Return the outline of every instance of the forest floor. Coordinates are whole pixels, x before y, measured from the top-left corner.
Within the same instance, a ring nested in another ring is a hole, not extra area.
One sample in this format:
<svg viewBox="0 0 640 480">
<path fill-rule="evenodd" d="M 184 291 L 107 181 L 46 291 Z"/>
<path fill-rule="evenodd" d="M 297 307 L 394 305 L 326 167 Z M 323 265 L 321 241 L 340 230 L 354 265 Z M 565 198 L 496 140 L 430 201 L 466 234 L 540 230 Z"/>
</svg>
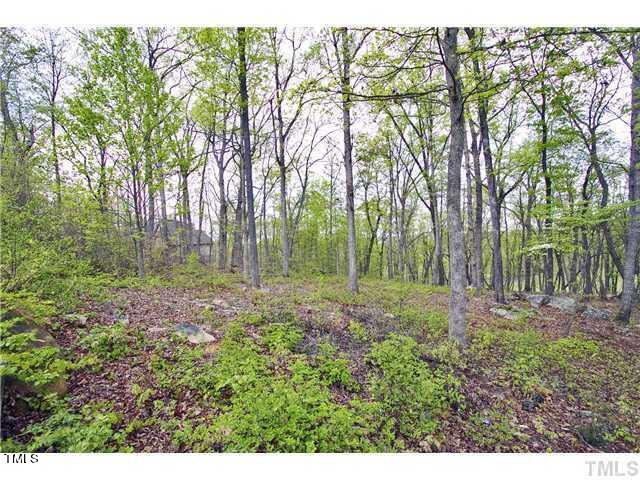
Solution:
<svg viewBox="0 0 640 480">
<path fill-rule="evenodd" d="M 155 452 L 194 451 L 282 451 L 557 452 L 640 452 L 640 328 L 577 314 L 569 314 L 549 306 L 534 308 L 525 300 L 510 301 L 511 320 L 495 316 L 491 293 L 468 299 L 469 347 L 462 355 L 447 341 L 447 288 L 362 279 L 360 294 L 346 293 L 343 278 L 267 278 L 259 291 L 247 287 L 239 277 L 208 272 L 181 273 L 168 278 L 112 285 L 100 299 L 86 297 L 76 316 L 58 317 L 49 330 L 67 358 L 80 366 L 69 373 L 65 413 L 52 421 L 44 412 L 19 409 L 11 398 L 5 399 L 5 431 L 19 443 L 40 436 L 41 449 Z M 614 301 L 593 300 L 590 304 L 614 311 Z M 192 343 L 178 332 L 195 332 L 202 343 Z M 65 446 L 61 436 L 78 436 L 75 446 Z"/>
</svg>

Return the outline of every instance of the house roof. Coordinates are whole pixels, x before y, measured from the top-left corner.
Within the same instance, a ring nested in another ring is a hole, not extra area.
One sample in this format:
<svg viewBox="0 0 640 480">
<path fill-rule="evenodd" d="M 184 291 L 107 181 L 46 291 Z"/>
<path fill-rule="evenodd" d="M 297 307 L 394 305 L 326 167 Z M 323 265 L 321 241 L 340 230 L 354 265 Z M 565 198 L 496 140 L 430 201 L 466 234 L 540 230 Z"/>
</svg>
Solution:
<svg viewBox="0 0 640 480">
<path fill-rule="evenodd" d="M 178 221 L 174 219 L 168 219 L 166 224 L 169 237 L 171 243 L 173 243 L 177 240 L 178 236 L 178 230 L 188 227 L 184 222 Z M 210 245 L 213 243 L 211 238 L 206 232 L 193 228 L 191 245 Z M 198 238 L 200 238 L 200 242 L 198 244 Z"/>
</svg>

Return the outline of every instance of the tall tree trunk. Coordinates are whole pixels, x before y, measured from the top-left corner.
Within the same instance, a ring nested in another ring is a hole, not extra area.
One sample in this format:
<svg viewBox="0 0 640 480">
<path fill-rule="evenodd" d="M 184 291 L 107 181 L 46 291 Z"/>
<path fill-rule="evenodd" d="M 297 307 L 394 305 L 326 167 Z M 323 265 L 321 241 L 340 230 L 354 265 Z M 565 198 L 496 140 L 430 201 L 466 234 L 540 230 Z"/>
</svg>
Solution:
<svg viewBox="0 0 640 480">
<path fill-rule="evenodd" d="M 278 56 L 275 51 L 275 40 L 274 38 L 275 80 L 276 92 L 275 96 L 276 102 L 276 108 L 275 117 L 272 109 L 272 118 L 277 125 L 274 125 L 274 136 L 276 140 L 276 158 L 279 170 L 280 196 L 280 214 L 281 226 L 282 272 L 284 277 L 288 277 L 289 273 L 289 259 L 290 255 L 287 204 L 286 197 L 287 191 L 286 178 L 285 141 L 284 124 L 282 110 L 282 97 Z"/>
<path fill-rule="evenodd" d="M 347 247 L 348 271 L 348 286 L 351 292 L 358 293 L 357 263 L 357 253 L 355 223 L 354 191 L 353 180 L 351 126 L 350 110 L 351 108 L 350 91 L 351 87 L 350 83 L 351 49 L 349 38 L 349 34 L 346 27 L 342 27 L 340 32 L 341 34 L 342 66 L 341 77 L 342 99 L 343 132 L 344 146 L 344 162 L 346 182 L 346 205 L 348 237 Z"/>
<path fill-rule="evenodd" d="M 56 197 L 57 205 L 60 206 L 62 202 L 62 184 L 61 180 L 60 167 L 58 155 L 57 142 L 56 129 L 57 123 L 55 115 L 55 99 L 51 106 L 51 131 L 52 153 L 52 158 L 54 166 L 55 173 L 56 191 Z"/>
<path fill-rule="evenodd" d="M 182 207 L 183 229 L 182 233 L 183 239 L 183 250 L 185 259 L 191 252 L 193 244 L 193 236 L 192 234 L 193 230 L 190 203 L 190 197 L 188 185 L 188 172 L 186 169 L 181 173 L 182 177 L 181 187 L 182 185 Z"/>
<path fill-rule="evenodd" d="M 290 250 L 289 243 L 288 222 L 286 180 L 286 168 L 284 162 L 284 150 L 280 153 L 282 154 L 281 161 L 278 160 L 280 176 L 279 182 L 280 186 L 280 216 L 281 230 L 280 230 L 282 254 L 282 273 L 284 277 L 289 277 L 289 264 Z"/>
<path fill-rule="evenodd" d="M 169 237 L 168 229 L 167 224 L 167 205 L 165 187 L 164 179 L 162 177 L 160 187 L 161 211 L 161 234 L 162 238 L 166 245 L 168 243 Z"/>
<path fill-rule="evenodd" d="M 465 289 L 464 240 L 460 208 L 461 166 L 464 147 L 464 106 L 462 84 L 459 74 L 459 62 L 457 50 L 458 28 L 446 28 L 442 43 L 449 99 L 451 128 L 447 184 L 447 220 L 449 235 L 450 279 L 451 291 L 449 305 L 449 336 L 462 346 L 466 346 Z"/>
<path fill-rule="evenodd" d="M 238 51 L 239 58 L 238 73 L 240 88 L 241 112 L 241 129 L 243 149 L 242 148 L 243 158 L 244 174 L 246 185 L 247 211 L 247 229 L 249 246 L 248 250 L 249 272 L 252 286 L 256 288 L 260 286 L 260 280 L 258 262 L 258 256 L 254 207 L 251 153 L 249 125 L 246 57 L 245 46 L 246 48 L 245 27 L 238 27 L 237 32 Z"/>
<path fill-rule="evenodd" d="M 466 221 L 466 242 L 465 255 L 468 255 L 469 262 L 469 267 L 467 273 L 467 283 L 473 285 L 474 255 L 473 257 L 473 225 L 474 227 L 473 215 L 472 196 L 473 198 L 472 175 L 470 161 L 470 153 L 466 141 L 466 131 L 465 134 L 465 152 L 464 156 L 465 160 L 465 174 L 466 180 L 465 199 Z"/>
<path fill-rule="evenodd" d="M 502 304 L 506 303 L 504 292 L 503 268 L 502 259 L 500 223 L 500 208 L 496 180 L 496 175 L 493 164 L 493 160 L 490 143 L 490 137 L 488 119 L 488 101 L 486 96 L 480 96 L 477 103 L 479 122 L 480 134 L 487 178 L 490 214 L 492 229 L 493 255 L 492 271 L 493 285 L 496 301 Z M 480 67 L 478 59 L 474 57 L 473 62 L 474 74 L 477 82 L 484 84 L 483 78 L 485 74 L 480 71 Z M 468 28 L 466 33 L 472 40 L 476 37 L 474 29 Z M 476 45 L 481 48 L 481 41 L 477 40 Z"/>
<path fill-rule="evenodd" d="M 224 156 L 226 145 L 226 135 L 224 131 L 226 127 L 223 131 L 223 139 L 222 148 L 218 157 L 216 158 L 218 170 L 218 184 L 219 198 L 218 221 L 218 270 L 225 271 L 227 267 L 227 250 L 228 234 L 227 201 L 225 181 L 225 167 Z M 225 128 L 226 126 L 226 116 L 225 118 Z M 214 146 L 211 147 L 215 151 Z"/>
<path fill-rule="evenodd" d="M 233 271 L 242 271 L 244 268 L 244 250 L 243 245 L 244 225 L 244 204 L 245 188 L 243 155 L 241 153 L 239 160 L 239 175 L 240 179 L 239 184 L 238 198 L 236 203 L 234 221 L 233 239 L 231 265 Z"/>
<path fill-rule="evenodd" d="M 531 185 L 529 179 L 527 187 L 527 206 L 525 219 L 526 241 L 527 247 L 530 243 L 533 232 L 531 220 L 532 220 L 531 214 L 535 201 L 535 185 Z M 532 258 L 530 252 L 525 252 L 524 269 L 524 274 L 525 278 L 524 285 L 524 290 L 530 293 L 533 289 L 532 280 L 535 281 L 535 277 L 533 277 L 532 264 Z"/>
<path fill-rule="evenodd" d="M 201 177 L 199 194 L 198 205 L 198 231 L 196 241 L 198 256 L 201 262 L 205 262 L 204 256 L 201 254 L 200 247 L 202 238 L 202 234 L 204 211 L 204 194 L 205 186 L 206 170 L 208 162 L 208 155 L 209 153 L 207 144 L 207 149 L 205 153 L 204 163 L 202 172 Z"/>
<path fill-rule="evenodd" d="M 600 205 L 600 209 L 604 209 L 608 206 L 609 188 L 607 180 L 600 166 L 599 159 L 596 146 L 595 133 L 593 133 L 590 148 L 590 162 L 595 172 L 602 191 Z M 610 229 L 608 220 L 604 219 L 600 224 L 607 246 L 610 255 L 615 267 L 622 276 L 623 274 L 623 268 L 622 261 L 618 255 L 612 233 Z"/>
<path fill-rule="evenodd" d="M 631 141 L 630 160 L 628 178 L 629 200 L 634 203 L 640 200 L 640 75 L 640 34 L 635 34 L 632 38 L 632 67 L 631 98 L 631 121 L 630 125 Z M 629 210 L 627 231 L 625 244 L 626 245 L 623 270 L 623 285 L 620 310 L 617 315 L 617 320 L 628 325 L 630 321 L 631 311 L 636 299 L 636 267 L 638 259 L 638 253 L 640 242 L 640 206 L 632 203 Z"/>
<path fill-rule="evenodd" d="M 475 192 L 475 204 L 473 234 L 473 284 L 476 296 L 481 295 L 482 283 L 482 270 L 483 266 L 482 253 L 482 224 L 483 202 L 483 191 L 480 166 L 480 156 L 477 133 L 470 121 L 471 143 L 471 150 L 473 161 L 473 169 Z"/>
<path fill-rule="evenodd" d="M 540 113 L 540 117 L 542 131 L 541 142 L 541 163 L 545 186 L 545 201 L 547 209 L 544 222 L 546 234 L 549 240 L 551 239 L 552 229 L 551 211 L 552 209 L 552 181 L 548 169 L 547 155 L 548 151 L 547 145 L 548 139 L 548 127 L 546 115 L 546 96 L 543 92 Z M 553 248 L 549 247 L 545 249 L 544 276 L 545 281 L 544 292 L 547 295 L 553 295 L 554 291 L 553 274 Z"/>
</svg>

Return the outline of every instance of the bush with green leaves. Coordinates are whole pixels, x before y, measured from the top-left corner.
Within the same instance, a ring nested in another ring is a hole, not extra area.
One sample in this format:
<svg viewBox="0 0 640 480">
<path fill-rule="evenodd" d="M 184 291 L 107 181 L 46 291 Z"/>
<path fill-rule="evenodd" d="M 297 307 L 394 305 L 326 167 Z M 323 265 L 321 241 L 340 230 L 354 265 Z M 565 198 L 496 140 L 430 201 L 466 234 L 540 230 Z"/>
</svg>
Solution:
<svg viewBox="0 0 640 480">
<path fill-rule="evenodd" d="M 422 307 L 414 306 L 404 306 L 401 308 L 396 308 L 392 311 L 398 320 L 402 331 L 407 332 L 414 336 L 420 337 L 437 338 L 446 336 L 448 325 L 447 313 L 436 310 L 426 310 Z"/>
<path fill-rule="evenodd" d="M 517 418 L 510 410 L 500 410 L 494 408 L 476 412 L 470 416 L 467 429 L 467 434 L 474 444 L 484 449 L 489 449 L 499 451 L 515 440 L 526 441 L 528 436 L 520 432 L 517 428 Z"/>
<path fill-rule="evenodd" d="M 4 292 L 0 298 L 2 305 L 0 309 L 0 375 L 11 377 L 33 386 L 38 389 L 52 383 L 65 378 L 68 372 L 73 368 L 73 364 L 62 357 L 60 349 L 55 344 L 39 342 L 37 329 L 46 320 L 47 316 L 54 313 L 54 308 L 45 302 L 41 302 L 32 294 L 27 293 L 13 294 Z"/>
<path fill-rule="evenodd" d="M 391 333 L 383 342 L 374 344 L 367 358 L 378 370 L 379 374 L 371 377 L 371 395 L 384 406 L 386 415 L 395 419 L 397 432 L 407 437 L 414 438 L 434 432 L 438 426 L 438 420 L 453 406 L 461 406 L 463 399 L 460 389 L 460 381 L 450 373 L 430 370 L 426 363 L 420 359 L 418 345 L 412 338 Z"/>
<path fill-rule="evenodd" d="M 212 382 L 211 388 L 216 394 L 216 403 L 224 412 L 210 423 L 193 425 L 186 421 L 172 437 L 177 445 L 198 451 L 209 451 L 221 448 L 227 451 L 251 452 L 256 451 L 303 452 L 372 451 L 375 447 L 368 438 L 384 438 L 385 445 L 390 443 L 390 429 L 381 426 L 385 422 L 381 407 L 362 402 L 347 406 L 333 402 L 328 386 L 335 381 L 350 382 L 350 375 L 342 371 L 342 361 L 328 369 L 312 367 L 302 355 L 292 356 L 287 372 L 275 373 L 273 359 L 261 353 L 258 345 L 247 335 L 240 323 L 234 322 L 228 326 L 225 336 L 215 355 L 215 359 L 210 369 Z M 283 333 L 278 327 L 275 337 L 280 339 Z M 323 366 L 328 357 L 319 362 Z"/>
<path fill-rule="evenodd" d="M 31 426 L 24 432 L 32 438 L 26 446 L 28 451 L 39 452 L 89 453 L 94 452 L 104 453 L 131 450 L 124 447 L 125 433 L 117 431 L 116 427 L 121 421 L 120 415 L 107 409 L 105 405 L 91 404 L 82 408 L 81 413 L 75 413 L 64 407 L 60 408 L 44 421 Z"/>
<path fill-rule="evenodd" d="M 242 326 L 235 322 L 228 326 L 224 338 L 216 352 L 215 363 L 211 370 L 216 394 L 222 394 L 226 393 L 233 394 L 244 391 L 254 385 L 259 378 L 268 373 L 267 359 L 259 353 L 259 348 L 246 334 Z"/>
<path fill-rule="evenodd" d="M 262 337 L 265 344 L 271 351 L 277 354 L 285 354 L 292 351 L 303 338 L 303 334 L 300 329 L 299 329 L 290 323 L 279 323 L 271 323 L 264 328 Z"/>
<path fill-rule="evenodd" d="M 501 363 L 501 369 L 508 377 L 512 385 L 524 395 L 535 393 L 546 392 L 551 386 L 549 382 L 554 374 L 563 376 L 567 382 L 576 380 L 580 372 L 579 364 L 590 360 L 597 356 L 600 350 L 597 342 L 578 336 L 566 337 L 555 340 L 545 340 L 535 329 L 527 329 L 523 331 L 492 329 L 493 328 L 479 330 L 472 341 L 471 350 L 472 354 L 481 359 L 499 358 Z"/>
<path fill-rule="evenodd" d="M 373 433 L 371 419 L 357 414 L 354 409 L 333 402 L 327 389 L 319 379 L 316 371 L 304 361 L 298 359 L 290 367 L 292 373 L 290 378 L 277 375 L 261 376 L 247 389 L 233 396 L 229 407 L 215 422 L 218 437 L 226 451 L 245 452 L 327 452 L 373 451 L 374 447 L 367 437 Z"/>
<path fill-rule="evenodd" d="M 360 385 L 354 379 L 349 367 L 350 363 L 348 359 L 339 355 L 336 348 L 328 342 L 323 342 L 318 345 L 319 351 L 316 358 L 317 370 L 321 380 L 329 386 L 335 385 L 344 387 L 353 391 L 359 391 Z"/>
<path fill-rule="evenodd" d="M 176 394 L 185 388 L 198 390 L 206 401 L 216 395 L 216 386 L 218 382 L 218 377 L 215 372 L 213 362 L 205 357 L 204 347 L 199 346 L 180 344 L 173 347 L 170 341 L 160 341 L 155 346 L 155 350 L 151 357 L 150 365 L 155 377 L 155 382 L 158 387 L 172 392 Z"/>
<path fill-rule="evenodd" d="M 463 369 L 466 365 L 466 359 L 457 342 L 450 340 L 446 340 L 432 348 L 428 349 L 428 354 L 443 367 L 452 370 Z"/>
<path fill-rule="evenodd" d="M 103 360 L 117 360 L 125 356 L 131 349 L 136 347 L 138 342 L 141 340 L 135 332 L 119 322 L 112 325 L 99 325 L 94 327 L 80 339 L 80 345 L 87 349 L 93 354 Z"/>
<path fill-rule="evenodd" d="M 364 326 L 360 323 L 354 320 L 350 320 L 348 327 L 348 330 L 352 337 L 359 342 L 367 342 L 369 338 L 368 332 Z"/>
</svg>

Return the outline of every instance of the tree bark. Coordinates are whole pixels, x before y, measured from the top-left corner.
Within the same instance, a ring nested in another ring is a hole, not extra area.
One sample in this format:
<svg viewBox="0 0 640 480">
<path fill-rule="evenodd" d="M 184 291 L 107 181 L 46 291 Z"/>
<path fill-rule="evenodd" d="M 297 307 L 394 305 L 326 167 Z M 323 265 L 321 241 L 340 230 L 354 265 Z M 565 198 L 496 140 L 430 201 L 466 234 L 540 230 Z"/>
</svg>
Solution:
<svg viewBox="0 0 640 480">
<path fill-rule="evenodd" d="M 260 286 L 260 280 L 258 262 L 258 256 L 255 219 L 253 189 L 250 136 L 249 127 L 248 100 L 247 83 L 246 46 L 246 40 L 245 36 L 246 32 L 244 27 L 237 27 L 238 54 L 239 58 L 238 73 L 240 89 L 241 111 L 241 125 L 243 164 L 244 174 L 246 185 L 247 213 L 248 253 L 249 273 L 252 287 L 257 288 Z"/>
<path fill-rule="evenodd" d="M 629 199 L 633 203 L 640 200 L 640 72 L 640 34 L 635 34 L 632 38 L 632 71 L 631 94 L 631 120 L 630 127 L 631 139 L 630 160 L 628 177 Z M 629 210 L 625 253 L 623 269 L 623 285 L 620 310 L 617 315 L 617 320 L 625 324 L 629 324 L 632 308 L 636 300 L 636 267 L 640 242 L 640 207 L 632 203 Z"/>
<path fill-rule="evenodd" d="M 451 291 L 449 305 L 449 337 L 456 341 L 462 347 L 466 346 L 465 289 L 464 238 L 462 226 L 460 206 L 461 168 L 464 145 L 464 106 L 462 84 L 459 74 L 459 62 L 457 50 L 458 28 L 446 28 L 442 43 L 447 85 L 449 97 L 451 129 L 448 165 L 447 190 L 447 221 L 449 232 L 450 278 Z"/>
<path fill-rule="evenodd" d="M 473 273 L 472 278 L 476 296 L 481 295 L 482 283 L 482 269 L 483 265 L 482 256 L 482 220 L 483 202 L 482 183 L 480 167 L 480 155 L 476 130 L 470 122 L 471 142 L 471 152 L 473 160 L 473 169 L 475 192 L 475 204 L 473 234 Z"/>
<path fill-rule="evenodd" d="M 346 27 L 340 28 L 341 40 L 342 62 L 341 80 L 342 98 L 343 135 L 344 143 L 344 162 L 346 182 L 346 205 L 348 237 L 347 253 L 348 261 L 348 286 L 351 292 L 356 293 L 358 292 L 356 241 L 353 177 L 352 154 L 351 125 L 350 111 L 351 107 L 350 92 L 350 80 L 351 50 L 348 31 Z"/>
<path fill-rule="evenodd" d="M 488 102 L 486 96 L 480 96 L 477 102 L 479 121 L 480 135 L 487 177 L 490 215 L 492 228 L 493 256 L 493 273 L 492 275 L 496 301 L 502 304 L 506 303 L 504 292 L 503 267 L 501 246 L 500 219 L 500 207 L 498 196 L 496 180 L 490 143 L 490 137 L 488 119 Z M 478 83 L 480 83 L 484 73 L 480 71 L 480 67 L 478 59 L 474 57 L 473 62 L 474 74 Z M 475 37 L 475 30 L 470 28 L 466 30 L 469 37 L 472 41 Z M 477 41 L 478 46 L 481 47 L 481 42 Z"/>
</svg>

